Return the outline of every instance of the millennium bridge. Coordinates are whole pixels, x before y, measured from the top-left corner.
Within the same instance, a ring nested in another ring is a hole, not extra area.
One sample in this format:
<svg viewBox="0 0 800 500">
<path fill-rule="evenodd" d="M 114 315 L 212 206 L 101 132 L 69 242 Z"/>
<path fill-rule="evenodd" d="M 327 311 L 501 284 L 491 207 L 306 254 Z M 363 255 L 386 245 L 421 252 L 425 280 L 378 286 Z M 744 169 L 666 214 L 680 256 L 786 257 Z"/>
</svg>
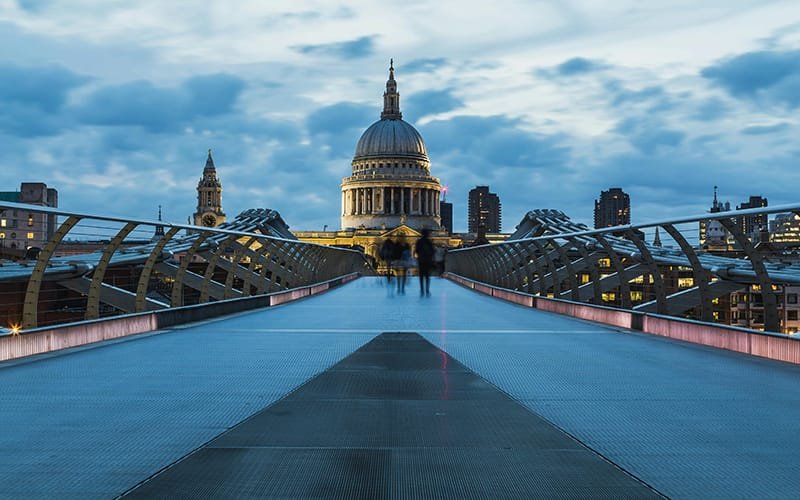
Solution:
<svg viewBox="0 0 800 500">
<path fill-rule="evenodd" d="M 0 320 L 8 327 L 0 337 L 0 498 L 216 497 L 357 497 L 788 498 L 800 496 L 800 343 L 789 331 L 790 295 L 800 287 L 798 256 L 744 234 L 732 217 L 800 211 L 798 204 L 591 230 L 555 210 L 531 210 L 508 242 L 449 251 L 443 276 L 433 280 L 431 297 L 417 295 L 415 280 L 400 294 L 393 279 L 377 276 L 361 252 L 298 242 L 275 211 L 250 209 L 220 228 L 207 228 L 69 212 L 3 202 L 0 210 L 23 210 L 46 220 L 52 229 L 47 245 L 0 260 Z M 732 244 L 723 250 L 693 241 L 699 224 L 724 227 Z M 735 318 L 734 294 L 748 296 L 746 325 Z"/>
</svg>

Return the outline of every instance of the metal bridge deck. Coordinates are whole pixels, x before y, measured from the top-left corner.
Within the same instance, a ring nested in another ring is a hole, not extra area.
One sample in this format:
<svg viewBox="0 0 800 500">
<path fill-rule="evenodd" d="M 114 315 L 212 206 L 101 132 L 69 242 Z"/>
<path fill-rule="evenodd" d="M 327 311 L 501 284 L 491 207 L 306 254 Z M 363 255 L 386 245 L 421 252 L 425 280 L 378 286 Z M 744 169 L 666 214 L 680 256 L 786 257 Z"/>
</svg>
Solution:
<svg viewBox="0 0 800 500">
<path fill-rule="evenodd" d="M 527 422 L 499 407 L 495 413 L 478 418 L 464 409 L 462 418 L 483 429 L 483 435 L 471 436 L 485 444 L 487 465 L 498 455 L 489 438 L 510 431 L 524 435 L 540 424 L 560 429 L 618 468 L 670 497 L 797 497 L 800 493 L 800 388 L 800 367 L 612 329 L 501 302 L 435 279 L 432 298 L 417 297 L 415 282 L 409 282 L 407 295 L 399 296 L 381 280 L 365 278 L 318 297 L 283 306 L 93 348 L 21 362 L 0 364 L 0 497 L 106 498 L 126 491 L 186 456 L 201 456 L 203 445 L 279 400 L 290 401 L 296 388 L 341 361 L 385 331 L 416 332 L 473 372 L 531 411 Z M 591 467 L 577 469 L 568 463 L 576 487 L 592 484 Z M 465 456 L 458 446 L 432 451 L 450 464 Z M 259 469 L 231 468 L 242 485 L 260 474 Z M 556 477 L 541 483 L 543 496 L 558 491 Z M 335 444 L 344 450 L 355 436 L 334 433 Z M 541 474 L 542 466 L 532 459 L 526 464 L 532 474 Z M 384 419 L 399 419 L 403 413 L 384 410 Z M 390 401 L 395 386 L 387 384 L 382 397 Z M 321 471 L 300 466 L 292 475 Z M 455 486 L 458 476 L 438 478 Z M 292 432 L 321 433 L 296 426 Z M 441 378 L 440 371 L 430 370 L 430 376 Z M 519 447 L 531 445 L 522 438 Z M 335 418 L 349 419 L 346 412 Z"/>
</svg>

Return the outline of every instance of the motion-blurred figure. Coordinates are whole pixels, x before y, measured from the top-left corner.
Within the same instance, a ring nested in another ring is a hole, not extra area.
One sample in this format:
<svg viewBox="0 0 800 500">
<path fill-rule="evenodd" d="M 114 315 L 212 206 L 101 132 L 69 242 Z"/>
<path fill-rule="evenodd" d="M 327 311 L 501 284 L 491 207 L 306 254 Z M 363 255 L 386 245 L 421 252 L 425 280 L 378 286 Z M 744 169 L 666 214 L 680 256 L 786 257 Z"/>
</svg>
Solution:
<svg viewBox="0 0 800 500">
<path fill-rule="evenodd" d="M 412 259 L 410 247 L 407 243 L 398 243 L 396 247 L 396 254 L 398 257 L 395 263 L 395 266 L 397 274 L 397 289 L 399 294 L 405 294 L 405 287 L 408 269 L 411 265 L 411 259 Z"/>
<path fill-rule="evenodd" d="M 415 249 L 417 257 L 420 286 L 420 294 L 423 296 L 430 296 L 430 276 L 434 263 L 435 250 L 432 242 L 429 236 L 431 231 L 427 229 L 423 229 L 421 238 L 416 242 Z"/>
<path fill-rule="evenodd" d="M 439 276 L 443 276 L 445 269 L 445 261 L 447 249 L 440 246 L 436 246 L 434 256 L 434 268 Z"/>
<path fill-rule="evenodd" d="M 395 248 L 396 244 L 390 239 L 387 239 L 382 245 L 379 251 L 379 256 L 383 262 L 386 268 L 386 272 L 387 282 L 391 282 L 392 275 L 393 271 L 393 261 L 395 258 Z"/>
</svg>

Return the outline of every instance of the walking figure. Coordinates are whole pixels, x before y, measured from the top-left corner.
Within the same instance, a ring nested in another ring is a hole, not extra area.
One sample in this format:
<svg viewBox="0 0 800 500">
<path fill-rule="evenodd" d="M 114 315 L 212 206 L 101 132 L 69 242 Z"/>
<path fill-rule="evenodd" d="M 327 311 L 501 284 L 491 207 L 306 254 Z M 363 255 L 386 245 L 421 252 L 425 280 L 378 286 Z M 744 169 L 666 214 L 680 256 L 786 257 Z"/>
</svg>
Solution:
<svg viewBox="0 0 800 500">
<path fill-rule="evenodd" d="M 398 243 L 396 246 L 396 254 L 398 257 L 395 263 L 395 267 L 397 272 L 397 289 L 399 294 L 405 294 L 405 287 L 408 270 L 411 264 L 411 251 L 409 245 L 406 243 Z"/>
<path fill-rule="evenodd" d="M 393 261 L 395 258 L 395 243 L 391 239 L 387 239 L 382 245 L 379 251 L 379 255 L 384 264 L 386 268 L 386 272 L 387 282 L 391 282 L 392 275 L 393 271 Z"/>
<path fill-rule="evenodd" d="M 435 249 L 429 236 L 431 231 L 428 229 L 421 230 L 422 236 L 416 243 L 415 247 L 417 258 L 419 279 L 420 283 L 420 296 L 430 296 L 430 277 L 434 264 Z"/>
</svg>

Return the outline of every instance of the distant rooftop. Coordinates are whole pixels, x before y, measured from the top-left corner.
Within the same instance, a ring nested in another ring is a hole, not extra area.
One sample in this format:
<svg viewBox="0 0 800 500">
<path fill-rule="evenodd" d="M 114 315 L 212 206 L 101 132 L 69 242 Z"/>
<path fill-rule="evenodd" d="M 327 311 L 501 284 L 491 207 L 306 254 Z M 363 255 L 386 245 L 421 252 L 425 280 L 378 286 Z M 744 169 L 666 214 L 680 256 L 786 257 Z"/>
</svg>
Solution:
<svg viewBox="0 0 800 500">
<path fill-rule="evenodd" d="M 11 202 L 19 202 L 20 194 L 22 194 L 18 191 L 13 191 L 9 192 L 0 192 L 0 201 Z"/>
</svg>

